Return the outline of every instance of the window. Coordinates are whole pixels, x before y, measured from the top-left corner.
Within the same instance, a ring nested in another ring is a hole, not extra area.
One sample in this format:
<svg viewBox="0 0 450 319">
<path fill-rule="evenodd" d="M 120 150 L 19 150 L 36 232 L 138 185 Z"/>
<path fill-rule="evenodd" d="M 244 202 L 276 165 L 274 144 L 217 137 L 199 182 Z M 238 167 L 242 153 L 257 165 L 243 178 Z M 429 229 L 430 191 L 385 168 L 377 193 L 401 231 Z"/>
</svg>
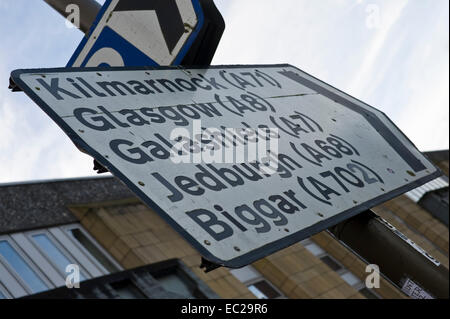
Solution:
<svg viewBox="0 0 450 319">
<path fill-rule="evenodd" d="M 73 257 L 68 257 L 68 255 L 62 252 L 56 245 L 55 241 L 50 240 L 49 236 L 44 233 L 40 233 L 42 234 L 31 235 L 37 245 L 41 250 L 56 267 L 64 277 L 66 273 L 66 267 L 71 264 L 77 264 Z M 80 281 L 87 279 L 83 275 L 83 271 L 80 271 Z"/>
<path fill-rule="evenodd" d="M 285 298 L 280 291 L 276 288 L 267 280 L 254 268 L 251 266 L 246 266 L 239 269 L 231 269 L 230 272 L 239 280 L 246 285 L 251 292 L 259 299 L 277 299 Z"/>
<path fill-rule="evenodd" d="M 334 259 L 334 258 L 327 254 L 325 250 L 324 250 L 319 246 L 310 240 L 306 239 L 301 242 L 304 247 L 315 256 L 319 258 L 323 262 L 327 265 L 333 270 L 337 272 L 338 272 L 343 269 L 339 262 Z"/>
<path fill-rule="evenodd" d="M 312 242 L 308 241 L 307 242 L 303 241 L 302 243 L 304 243 L 304 247 L 309 251 L 315 256 L 317 256 L 322 255 L 326 253 L 321 247 L 316 244 Z"/>
<path fill-rule="evenodd" d="M 323 261 L 321 262 L 323 262 L 329 266 L 332 270 L 337 272 L 343 268 L 336 260 L 331 257 L 327 255 L 319 258 Z"/>
<path fill-rule="evenodd" d="M 7 235 L 0 237 L 0 288 L 1 298 L 20 297 L 27 295 L 41 292 L 58 287 L 65 286 L 66 272 L 67 265 L 74 264 L 80 268 L 80 280 L 85 280 L 105 275 L 122 268 L 82 229 L 80 224 L 74 224 L 68 226 L 64 226 Z"/>
<path fill-rule="evenodd" d="M 91 256 L 91 257 L 97 261 L 110 273 L 116 272 L 120 269 L 111 259 L 107 257 L 105 253 L 103 253 L 100 247 L 94 243 L 94 241 L 79 227 L 71 226 L 66 228 L 67 233 L 69 234 L 71 238 L 84 248 Z"/>
<path fill-rule="evenodd" d="M 190 299 L 199 298 L 199 299 L 206 298 L 205 295 L 197 281 L 189 269 L 184 266 L 183 263 L 178 260 L 170 260 L 155 264 L 154 270 L 150 272 L 150 275 L 155 278 L 162 287 L 167 291 L 182 297 Z"/>
<path fill-rule="evenodd" d="M 341 273 L 341 278 L 345 281 L 351 286 L 354 286 L 360 283 L 361 282 L 358 277 L 357 277 L 352 273 L 348 271 L 342 274 Z"/>
<path fill-rule="evenodd" d="M 380 299 L 380 298 L 373 290 L 366 287 L 364 287 L 358 291 L 368 299 Z"/>
<path fill-rule="evenodd" d="M 344 269 L 340 274 L 341 278 L 363 295 L 367 298 L 370 299 L 381 299 L 381 297 L 372 289 L 367 288 L 365 285 L 361 280 L 348 270 Z"/>
<path fill-rule="evenodd" d="M 47 290 L 49 288 L 39 276 L 32 268 L 16 250 L 7 240 L 2 240 L 0 243 L 0 256 L 3 257 L 7 267 L 9 266 L 18 276 L 25 285 L 30 289 L 32 293 L 36 293 Z"/>
<path fill-rule="evenodd" d="M 346 283 L 354 288 L 367 298 L 370 299 L 380 299 L 380 296 L 376 294 L 373 290 L 366 287 L 362 281 L 351 272 L 341 265 L 339 262 L 329 255 L 319 246 L 310 240 L 306 239 L 301 242 L 303 246 L 315 256 L 319 258 L 323 262 L 339 275 Z"/>
<path fill-rule="evenodd" d="M 249 290 L 259 299 L 275 299 L 281 297 L 281 294 L 265 280 L 261 280 L 248 286 Z"/>
<path fill-rule="evenodd" d="M 163 288 L 171 292 L 185 296 L 187 298 L 195 298 L 195 296 L 193 295 L 191 287 L 183 278 L 176 274 L 170 274 L 168 275 L 156 278 Z"/>
<path fill-rule="evenodd" d="M 0 299 L 6 299 L 10 297 L 5 288 L 0 284 Z"/>
<path fill-rule="evenodd" d="M 145 299 L 146 297 L 133 283 L 131 280 L 121 280 L 123 281 L 112 283 L 111 285 L 114 289 L 116 293 L 120 298 L 121 299 Z"/>
<path fill-rule="evenodd" d="M 449 185 L 447 176 L 442 176 L 408 192 L 404 194 L 418 204 L 432 215 L 443 223 L 448 227 L 449 223 Z"/>
<path fill-rule="evenodd" d="M 427 193 L 421 198 L 418 204 L 427 211 L 434 217 L 449 227 L 449 190 L 448 185 L 446 188 L 442 189 L 435 190 Z"/>
<path fill-rule="evenodd" d="M 79 289 L 70 289 L 63 287 L 24 297 L 28 299 L 96 299 L 100 298 L 117 299 L 155 299 L 194 298 L 209 299 L 220 297 L 212 291 L 210 287 L 195 275 L 196 274 L 179 259 L 170 259 L 164 261 L 128 270 L 116 272 L 99 278 L 89 279 L 83 282 Z"/>
</svg>

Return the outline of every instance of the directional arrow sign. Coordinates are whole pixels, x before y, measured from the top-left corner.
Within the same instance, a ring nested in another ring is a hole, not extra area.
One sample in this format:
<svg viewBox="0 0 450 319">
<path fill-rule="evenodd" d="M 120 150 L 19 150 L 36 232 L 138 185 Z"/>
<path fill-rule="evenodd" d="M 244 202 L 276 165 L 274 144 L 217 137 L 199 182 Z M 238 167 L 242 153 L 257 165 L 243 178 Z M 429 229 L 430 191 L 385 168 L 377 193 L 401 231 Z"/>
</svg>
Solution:
<svg viewBox="0 0 450 319">
<path fill-rule="evenodd" d="M 113 66 L 141 66 L 178 65 L 185 58 L 192 46 L 207 36 L 210 43 L 209 49 L 202 47 L 202 51 L 212 51 L 211 58 L 225 26 L 210 29 L 212 24 L 223 25 L 223 20 L 219 19 L 220 15 L 211 0 L 107 0 L 103 6 L 88 34 L 83 40 L 70 60 L 67 66 L 80 67 Z M 209 29 L 208 35 L 204 29 Z"/>
<path fill-rule="evenodd" d="M 155 13 L 164 39 L 168 47 L 169 52 L 172 52 L 181 37 L 186 31 L 183 20 L 175 0 L 144 1 L 140 0 L 128 0 L 126 1 L 119 1 L 118 5 L 115 8 L 113 14 L 116 15 L 123 13 L 131 14 L 134 12 L 140 11 L 150 16 L 152 11 Z"/>
<path fill-rule="evenodd" d="M 129 187 L 132 191 L 157 212 L 199 251 L 209 261 L 230 267 L 240 267 L 297 242 L 376 205 L 408 191 L 439 176 L 441 172 L 417 150 L 414 146 L 383 113 L 289 65 L 267 65 L 263 66 L 221 66 L 204 69 L 158 68 L 110 68 L 18 70 L 12 73 L 12 80 L 22 89 L 63 129 L 76 145 L 87 152 Z"/>
</svg>

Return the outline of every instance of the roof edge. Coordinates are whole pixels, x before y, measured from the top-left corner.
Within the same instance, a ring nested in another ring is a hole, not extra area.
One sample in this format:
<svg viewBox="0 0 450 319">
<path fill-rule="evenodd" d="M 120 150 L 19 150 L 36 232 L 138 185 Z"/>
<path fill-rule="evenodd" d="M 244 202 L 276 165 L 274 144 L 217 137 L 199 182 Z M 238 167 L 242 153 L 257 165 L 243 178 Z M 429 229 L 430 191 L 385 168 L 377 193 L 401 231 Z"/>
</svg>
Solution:
<svg viewBox="0 0 450 319">
<path fill-rule="evenodd" d="M 104 175 L 100 175 L 73 177 L 64 178 L 46 179 L 41 179 L 25 181 L 18 181 L 14 182 L 0 183 L 0 187 L 20 186 L 29 185 L 41 184 L 54 183 L 66 182 L 81 181 L 91 180 L 104 179 L 114 178 L 114 176 L 110 174 L 106 174 Z"/>
</svg>

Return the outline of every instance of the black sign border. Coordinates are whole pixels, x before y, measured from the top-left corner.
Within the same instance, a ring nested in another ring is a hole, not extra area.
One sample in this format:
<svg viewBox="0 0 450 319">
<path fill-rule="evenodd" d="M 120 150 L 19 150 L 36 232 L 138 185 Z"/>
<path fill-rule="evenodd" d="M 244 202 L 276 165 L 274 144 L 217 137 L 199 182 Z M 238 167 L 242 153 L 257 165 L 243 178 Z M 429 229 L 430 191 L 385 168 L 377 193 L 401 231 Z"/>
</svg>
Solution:
<svg viewBox="0 0 450 319">
<path fill-rule="evenodd" d="M 303 73 L 322 84 L 322 87 L 336 90 L 349 98 L 345 100 L 353 99 L 384 115 L 384 113 L 369 105 L 333 87 L 328 84 L 289 64 L 274 64 L 270 65 L 228 65 L 206 66 L 191 66 L 187 67 L 175 66 L 149 67 L 118 67 L 60 68 L 20 69 L 12 71 L 11 76 L 13 83 L 21 89 L 67 134 L 74 144 L 88 153 L 109 170 L 113 175 L 119 179 L 146 204 L 157 213 L 184 238 L 207 260 L 215 264 L 231 268 L 240 268 L 298 242 L 373 207 L 396 197 L 424 184 L 442 175 L 442 171 L 423 155 L 436 170 L 432 173 L 392 191 L 381 195 L 304 229 L 253 250 L 240 256 L 227 261 L 219 259 L 211 253 L 174 220 L 139 188 L 133 183 L 104 157 L 92 148 L 68 125 L 34 92 L 33 88 L 28 87 L 20 76 L 24 74 L 37 74 L 79 72 L 124 71 L 184 70 L 252 68 L 293 68 Z M 386 115 L 387 120 L 405 137 L 412 147 L 417 148 L 398 128 Z M 332 95 L 336 93 L 329 91 Z"/>
</svg>

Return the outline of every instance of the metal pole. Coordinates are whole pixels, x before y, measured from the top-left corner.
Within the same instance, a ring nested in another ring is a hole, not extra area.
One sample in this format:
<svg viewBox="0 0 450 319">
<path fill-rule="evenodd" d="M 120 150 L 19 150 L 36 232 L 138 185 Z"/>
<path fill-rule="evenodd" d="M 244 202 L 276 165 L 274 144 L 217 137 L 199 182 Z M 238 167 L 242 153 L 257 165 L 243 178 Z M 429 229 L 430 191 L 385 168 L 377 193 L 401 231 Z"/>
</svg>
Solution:
<svg viewBox="0 0 450 319">
<path fill-rule="evenodd" d="M 71 4 L 78 5 L 80 12 L 80 30 L 86 33 L 88 32 L 95 19 L 97 15 L 100 10 L 101 6 L 97 1 L 93 0 L 43 0 L 48 4 L 54 9 L 66 18 L 67 18 L 70 12 L 66 12 L 67 7 Z"/>
<path fill-rule="evenodd" d="M 421 288 L 435 298 L 449 298 L 449 270 L 441 264 L 397 230 L 391 225 L 371 211 L 366 211 L 339 224 L 327 230 L 336 238 L 367 262 L 378 266 L 381 274 L 385 276 L 388 280 L 402 289 L 407 281 L 420 287 L 415 292 L 419 292 Z"/>
</svg>

